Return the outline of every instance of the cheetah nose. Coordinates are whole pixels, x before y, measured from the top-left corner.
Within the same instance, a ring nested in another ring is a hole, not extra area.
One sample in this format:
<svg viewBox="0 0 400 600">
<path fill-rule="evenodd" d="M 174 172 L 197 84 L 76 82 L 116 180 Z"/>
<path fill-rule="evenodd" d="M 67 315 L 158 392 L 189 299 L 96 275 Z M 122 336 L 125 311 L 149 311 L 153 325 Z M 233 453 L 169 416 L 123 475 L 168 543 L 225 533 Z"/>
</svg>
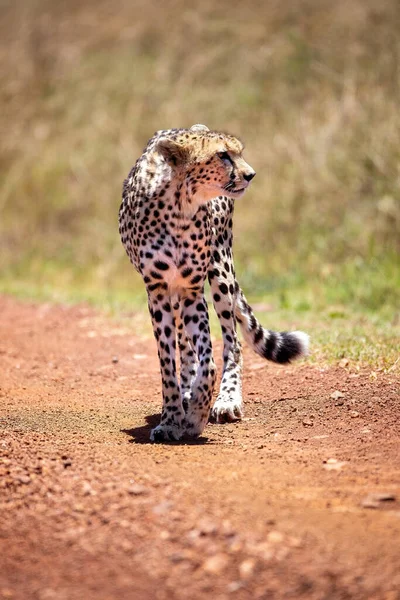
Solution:
<svg viewBox="0 0 400 600">
<path fill-rule="evenodd" d="M 244 179 L 249 182 L 253 179 L 256 174 L 254 171 L 243 175 Z"/>
</svg>

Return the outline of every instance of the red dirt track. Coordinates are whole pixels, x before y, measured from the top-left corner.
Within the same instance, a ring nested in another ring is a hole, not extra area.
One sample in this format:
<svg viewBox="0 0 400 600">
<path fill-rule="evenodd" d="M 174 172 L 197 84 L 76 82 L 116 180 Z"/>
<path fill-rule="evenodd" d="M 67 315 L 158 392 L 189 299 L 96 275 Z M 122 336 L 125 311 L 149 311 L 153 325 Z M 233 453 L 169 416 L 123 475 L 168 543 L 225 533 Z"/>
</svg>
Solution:
<svg viewBox="0 0 400 600">
<path fill-rule="evenodd" d="M 0 600 L 217 599 L 400 600 L 400 413 L 399 376 L 393 373 L 371 373 L 371 369 L 309 366 L 306 361 L 286 368 L 268 364 L 245 349 L 244 379 L 245 419 L 240 424 L 208 425 L 202 438 L 191 443 L 160 445 L 149 444 L 149 430 L 157 423 L 161 402 L 157 359 L 154 341 L 136 337 L 133 329 L 88 308 L 29 304 L 0 296 Z M 214 343 L 219 372 L 221 345 Z"/>
</svg>

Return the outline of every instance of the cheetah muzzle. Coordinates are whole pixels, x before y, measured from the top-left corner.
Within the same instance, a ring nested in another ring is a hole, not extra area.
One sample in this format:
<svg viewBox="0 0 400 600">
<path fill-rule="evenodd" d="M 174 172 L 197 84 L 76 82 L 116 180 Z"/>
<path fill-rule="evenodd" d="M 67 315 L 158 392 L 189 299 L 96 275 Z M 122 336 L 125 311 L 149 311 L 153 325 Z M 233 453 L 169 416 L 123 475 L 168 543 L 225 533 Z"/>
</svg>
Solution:
<svg viewBox="0 0 400 600">
<path fill-rule="evenodd" d="M 259 355 L 274 362 L 285 363 L 308 353 L 308 335 L 299 331 L 279 333 L 264 329 L 255 317 L 235 277 L 232 249 L 232 221 L 235 199 L 243 195 L 256 173 L 242 158 L 243 144 L 233 136 L 210 130 L 204 125 L 197 124 L 189 128 L 156 131 L 124 182 L 122 203 L 119 214 L 119 228 L 122 242 L 132 263 L 144 280 L 148 296 L 148 305 L 157 344 L 162 382 L 163 403 L 160 424 L 151 431 L 151 440 L 157 442 L 179 440 L 184 435 L 197 436 L 202 433 L 210 417 L 217 422 L 241 420 L 243 414 L 242 397 L 242 356 L 236 328 L 238 322 L 245 339 Z M 216 375 L 211 343 L 207 304 L 204 297 L 204 285 L 207 277 L 210 283 L 213 301 L 222 329 L 223 341 L 223 371 L 219 394 L 210 413 Z M 176 361 L 177 349 L 180 354 L 180 381 L 177 376 Z"/>
</svg>

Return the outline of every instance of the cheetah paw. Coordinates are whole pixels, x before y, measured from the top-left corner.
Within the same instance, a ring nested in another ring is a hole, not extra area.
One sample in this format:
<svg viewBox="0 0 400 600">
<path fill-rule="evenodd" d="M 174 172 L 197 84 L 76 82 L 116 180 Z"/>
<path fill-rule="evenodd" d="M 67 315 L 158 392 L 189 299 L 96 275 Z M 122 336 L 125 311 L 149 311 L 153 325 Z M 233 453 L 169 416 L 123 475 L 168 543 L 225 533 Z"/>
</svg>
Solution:
<svg viewBox="0 0 400 600">
<path fill-rule="evenodd" d="M 191 412 L 189 407 L 189 411 L 184 420 L 185 430 L 186 435 L 192 437 L 196 437 L 200 436 L 207 424 L 208 420 L 208 415 L 198 415 Z"/>
<path fill-rule="evenodd" d="M 150 440 L 153 442 L 163 442 L 178 441 L 182 437 L 183 431 L 182 427 L 168 425 L 170 426 L 160 424 L 151 431 L 150 436 Z"/>
<path fill-rule="evenodd" d="M 243 416 L 243 412 L 242 405 L 241 401 L 233 401 L 229 399 L 217 398 L 217 399 L 211 411 L 210 418 L 211 422 L 220 423 L 232 422 L 241 420 Z"/>
</svg>

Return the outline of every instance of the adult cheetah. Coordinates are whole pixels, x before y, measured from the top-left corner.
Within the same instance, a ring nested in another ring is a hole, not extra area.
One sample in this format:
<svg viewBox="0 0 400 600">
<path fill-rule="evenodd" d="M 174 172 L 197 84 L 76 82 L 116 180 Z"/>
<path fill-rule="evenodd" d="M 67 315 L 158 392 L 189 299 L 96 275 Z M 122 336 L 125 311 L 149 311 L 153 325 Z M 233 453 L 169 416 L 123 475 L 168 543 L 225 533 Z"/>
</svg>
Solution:
<svg viewBox="0 0 400 600">
<path fill-rule="evenodd" d="M 216 373 L 212 352 L 207 306 L 204 296 L 204 286 L 207 276 L 210 283 L 214 306 L 221 324 L 223 339 L 223 372 L 219 394 L 211 412 L 211 418 L 218 422 L 238 420 L 242 417 L 241 348 L 236 329 L 236 321 L 240 324 L 245 339 L 259 355 L 275 362 L 284 363 L 308 353 L 308 337 L 304 332 L 277 333 L 263 328 L 256 319 L 235 277 L 232 250 L 232 219 L 235 199 L 243 195 L 255 173 L 242 157 L 243 144 L 233 136 L 210 130 L 205 125 L 195 125 L 188 129 L 160 130 L 152 137 L 123 184 L 123 197 L 119 215 L 119 228 L 122 242 L 131 261 L 143 278 L 148 293 L 148 304 L 157 343 L 162 381 L 163 404 L 160 424 L 151 431 L 151 441 L 179 440 L 185 433 L 195 437 L 201 434 L 209 418 Z M 180 354 L 180 383 L 176 371 L 176 337 Z"/>
</svg>

